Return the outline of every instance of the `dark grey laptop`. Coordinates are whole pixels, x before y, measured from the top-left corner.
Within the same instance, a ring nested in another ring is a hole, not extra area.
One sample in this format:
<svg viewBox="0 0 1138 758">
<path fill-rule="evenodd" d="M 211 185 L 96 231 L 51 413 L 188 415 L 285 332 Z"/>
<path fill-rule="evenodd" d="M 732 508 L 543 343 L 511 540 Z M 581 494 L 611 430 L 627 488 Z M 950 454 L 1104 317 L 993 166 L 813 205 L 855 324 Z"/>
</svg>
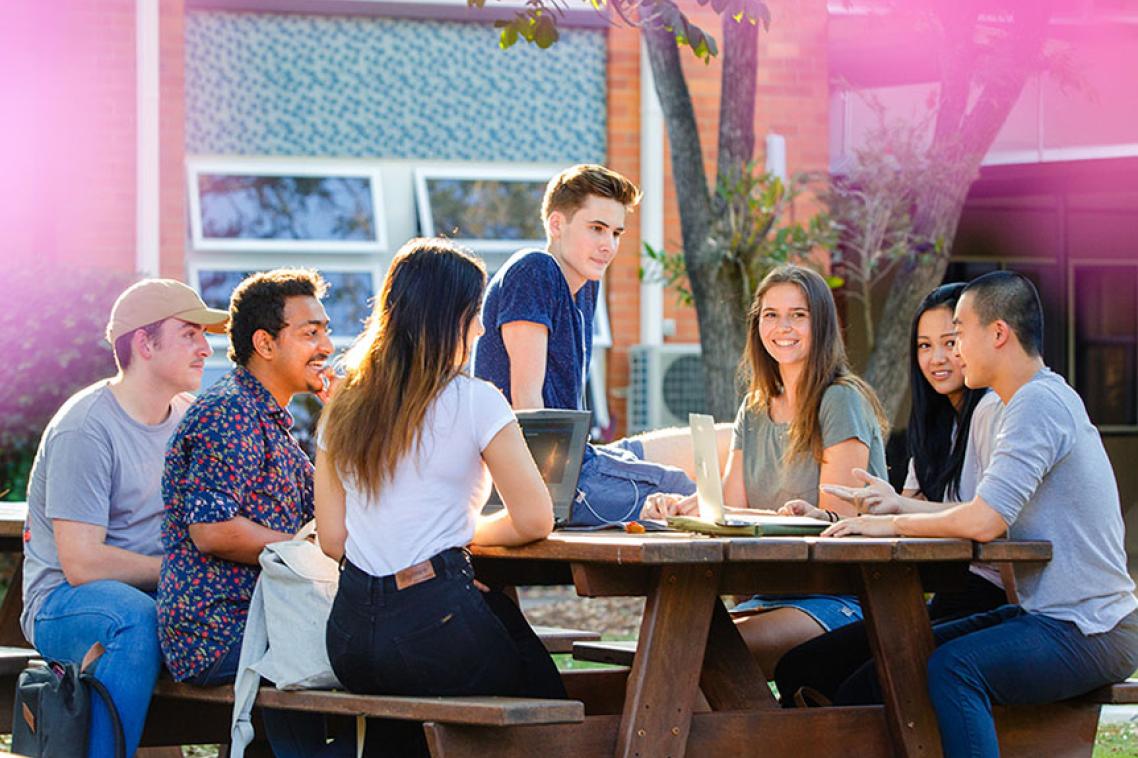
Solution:
<svg viewBox="0 0 1138 758">
<path fill-rule="evenodd" d="M 560 524 L 568 521 L 573 500 L 576 495 L 577 485 L 589 432 L 590 416 L 588 411 L 553 409 L 516 411 L 517 418 L 526 442 L 550 493 L 556 521 Z M 495 489 L 485 510 L 492 511 L 501 507 L 501 501 Z"/>
</svg>

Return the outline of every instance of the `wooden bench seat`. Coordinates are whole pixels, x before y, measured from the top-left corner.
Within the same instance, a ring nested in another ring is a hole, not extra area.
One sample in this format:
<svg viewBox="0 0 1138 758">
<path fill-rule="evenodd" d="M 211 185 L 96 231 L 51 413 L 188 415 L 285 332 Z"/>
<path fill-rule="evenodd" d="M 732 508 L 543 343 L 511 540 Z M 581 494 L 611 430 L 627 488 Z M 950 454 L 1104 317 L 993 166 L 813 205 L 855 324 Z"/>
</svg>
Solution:
<svg viewBox="0 0 1138 758">
<path fill-rule="evenodd" d="M 624 640 L 622 641 L 591 641 L 575 642 L 572 647 L 573 658 L 577 660 L 623 666 L 631 666 L 635 655 L 637 642 L 633 640 Z"/>
<path fill-rule="evenodd" d="M 1106 686 L 1095 690 L 1078 699 L 1103 705 L 1133 705 L 1138 704 L 1138 678 Z"/>
<path fill-rule="evenodd" d="M 491 726 L 570 723 L 584 720 L 584 707 L 581 701 L 506 697 L 415 697 L 360 695 L 345 692 L 313 690 L 284 691 L 271 687 L 261 687 L 255 704 L 275 709 L 317 712 L 336 715 L 378 717 L 416 721 Z M 155 690 L 155 699 L 232 704 L 234 695 L 232 686 L 200 687 L 164 680 L 159 682 Z"/>
<path fill-rule="evenodd" d="M 29 648 L 0 646 L 0 676 L 12 676 L 17 675 L 25 669 L 32 660 L 42 658 L 36 649 Z"/>
<path fill-rule="evenodd" d="M 623 666 L 631 666 L 636 650 L 636 641 L 587 641 L 573 643 L 573 657 L 577 660 Z M 1138 705 L 1138 679 L 1133 679 L 1099 688 L 1072 700 L 1103 705 Z"/>
<path fill-rule="evenodd" d="M 533 630 L 542 642 L 548 652 L 552 654 L 565 653 L 572 653 L 575 642 L 600 640 L 601 635 L 596 632 L 578 629 L 542 626 L 532 626 Z"/>
</svg>

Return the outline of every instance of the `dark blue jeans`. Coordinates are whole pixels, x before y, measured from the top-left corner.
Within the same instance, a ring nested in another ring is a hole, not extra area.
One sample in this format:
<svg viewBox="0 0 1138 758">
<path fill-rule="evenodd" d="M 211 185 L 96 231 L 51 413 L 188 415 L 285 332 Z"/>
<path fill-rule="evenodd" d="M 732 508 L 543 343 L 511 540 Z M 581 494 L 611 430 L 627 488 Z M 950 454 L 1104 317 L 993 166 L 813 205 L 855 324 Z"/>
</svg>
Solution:
<svg viewBox="0 0 1138 758">
<path fill-rule="evenodd" d="M 929 692 L 937 715 L 945 758 L 998 756 L 998 745 L 991 709 L 992 704 L 1039 704 L 1063 700 L 1128 677 L 1138 668 L 1138 611 L 1132 612 L 1107 633 L 1084 635 L 1074 623 L 1024 611 L 1020 606 L 1008 605 L 986 612 L 933 626 L 936 649 L 928 662 Z M 881 702 L 872 662 L 844 682 L 835 701 L 842 704 Z"/>
<path fill-rule="evenodd" d="M 261 708 L 261 713 L 265 728 L 265 735 L 276 758 L 312 758 L 332 753 L 333 747 L 326 745 L 325 721 L 322 714 Z M 196 686 L 213 686 L 233 683 L 238 669 L 242 640 L 238 640 L 231 648 L 208 668 L 185 681 Z M 350 740 L 337 740 L 347 744 Z"/>
<path fill-rule="evenodd" d="M 373 577 L 345 560 L 327 628 L 327 649 L 333 670 L 347 690 L 358 693 L 419 696 L 488 695 L 563 698 L 567 695 L 554 663 L 514 602 L 498 591 L 481 592 L 473 585 L 474 573 L 468 552 L 454 547 L 431 558 L 436 577 L 398 591 L 393 576 Z M 426 755 L 421 726 L 412 723 L 368 720 L 366 747 L 367 755 Z"/>
<path fill-rule="evenodd" d="M 842 684 L 868 661 L 872 665 L 872 655 L 865 622 L 860 621 L 840 627 L 799 645 L 782 656 L 773 672 L 784 707 L 794 707 L 794 694 L 803 686 L 808 686 L 830 700 L 835 700 Z M 1007 604 L 1006 591 L 974 573 L 968 572 L 966 588 L 960 591 L 938 593 L 928 607 L 929 618 L 935 624 L 994 609 Z"/>
</svg>

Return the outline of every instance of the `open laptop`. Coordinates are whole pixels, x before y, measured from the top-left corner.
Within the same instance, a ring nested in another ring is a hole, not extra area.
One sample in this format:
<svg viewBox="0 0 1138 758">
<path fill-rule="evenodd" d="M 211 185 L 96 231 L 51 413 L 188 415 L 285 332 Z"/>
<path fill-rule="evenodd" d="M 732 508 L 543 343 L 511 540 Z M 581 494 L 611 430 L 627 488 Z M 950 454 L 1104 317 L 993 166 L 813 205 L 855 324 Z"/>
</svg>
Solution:
<svg viewBox="0 0 1138 758">
<path fill-rule="evenodd" d="M 554 409 L 517 411 L 516 415 L 525 440 L 549 491 L 553 504 L 555 520 L 559 524 L 568 521 L 572 503 L 577 491 L 577 485 L 590 426 L 590 413 L 585 411 Z M 495 489 L 487 505 L 486 512 L 491 512 L 502 507 L 502 501 Z"/>
<path fill-rule="evenodd" d="M 717 438 L 714 420 L 710 415 L 691 413 L 689 417 L 692 440 L 700 521 L 710 524 L 729 527 L 760 526 L 787 527 L 821 531 L 830 524 L 812 518 L 778 515 L 771 511 L 758 511 L 751 509 L 726 508 L 723 501 L 723 488 L 719 465 Z M 677 523 L 682 524 L 684 520 L 680 519 Z"/>
</svg>

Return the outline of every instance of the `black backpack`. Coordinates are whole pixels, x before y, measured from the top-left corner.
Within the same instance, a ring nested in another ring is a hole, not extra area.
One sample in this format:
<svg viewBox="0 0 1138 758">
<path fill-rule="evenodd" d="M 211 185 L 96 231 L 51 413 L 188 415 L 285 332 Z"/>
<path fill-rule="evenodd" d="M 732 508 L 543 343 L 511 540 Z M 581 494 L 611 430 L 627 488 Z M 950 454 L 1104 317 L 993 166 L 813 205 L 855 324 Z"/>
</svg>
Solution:
<svg viewBox="0 0 1138 758">
<path fill-rule="evenodd" d="M 87 754 L 92 689 L 104 701 L 110 714 L 115 736 L 115 756 L 125 758 L 125 742 L 120 717 L 106 687 L 87 671 L 105 650 L 100 643 L 95 643 L 87 653 L 80 665 L 50 661 L 43 667 L 28 668 L 21 673 L 18 679 L 12 724 L 12 750 L 14 754 L 44 758 L 72 758 Z"/>
</svg>

